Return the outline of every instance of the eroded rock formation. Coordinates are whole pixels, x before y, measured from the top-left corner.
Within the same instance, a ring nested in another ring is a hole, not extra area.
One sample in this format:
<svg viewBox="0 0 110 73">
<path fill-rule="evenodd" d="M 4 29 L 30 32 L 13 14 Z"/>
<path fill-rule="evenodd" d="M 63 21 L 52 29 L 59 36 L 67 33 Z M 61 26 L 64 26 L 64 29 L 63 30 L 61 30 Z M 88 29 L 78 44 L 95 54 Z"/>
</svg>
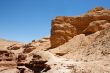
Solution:
<svg viewBox="0 0 110 73">
<path fill-rule="evenodd" d="M 16 59 L 15 54 L 12 52 L 5 50 L 0 50 L 0 61 L 15 61 Z"/>
<path fill-rule="evenodd" d="M 39 40 L 33 40 L 32 42 L 28 43 L 21 43 L 9 41 L 4 40 L 0 39 L 0 73 L 110 73 L 110 27 L 110 10 L 102 8 L 103 7 L 98 7 L 89 11 L 85 14 L 80 16 L 72 17 L 63 16 L 59 16 L 52 20 L 52 25 L 51 34 L 50 38 L 48 37 L 43 38 Z"/>
<path fill-rule="evenodd" d="M 72 17 L 64 16 L 58 16 L 54 19 L 52 21 L 51 36 L 50 38 L 51 42 L 51 47 L 54 48 L 59 46 L 63 44 L 72 38 L 76 35 L 83 33 L 84 30 L 85 35 L 87 32 L 87 34 L 95 32 L 99 30 L 104 29 L 100 27 L 105 27 L 100 25 L 103 24 L 103 21 L 101 20 L 105 20 L 104 24 L 105 23 L 108 22 L 109 24 L 110 20 L 110 10 L 105 9 L 101 7 L 97 7 L 95 8 L 92 10 L 91 10 L 87 13 L 83 15 L 79 16 Z M 90 30 L 86 30 L 89 28 L 86 28 L 90 25 L 94 25 L 94 27 L 90 28 L 88 29 Z M 97 22 L 100 26 L 96 25 Z M 108 24 L 104 25 L 107 26 L 108 26 Z M 91 30 L 91 32 L 88 31 Z M 98 22 L 99 20 L 99 24 Z"/>
</svg>

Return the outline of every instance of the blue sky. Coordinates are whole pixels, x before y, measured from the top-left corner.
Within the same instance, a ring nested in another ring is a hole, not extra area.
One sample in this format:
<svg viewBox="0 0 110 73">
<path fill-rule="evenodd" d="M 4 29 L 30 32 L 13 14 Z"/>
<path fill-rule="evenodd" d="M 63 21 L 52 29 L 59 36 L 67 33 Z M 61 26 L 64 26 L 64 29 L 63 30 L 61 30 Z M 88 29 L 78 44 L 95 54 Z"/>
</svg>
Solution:
<svg viewBox="0 0 110 73">
<path fill-rule="evenodd" d="M 74 16 L 82 14 L 93 8 L 97 6 L 102 6 L 106 8 L 110 8 L 110 0 L 0 0 L 0 38 L 6 38 L 4 39 L 14 40 L 22 42 L 29 42 L 34 39 L 38 39 L 43 37 L 45 36 L 49 36 L 50 34 L 51 24 L 51 20 L 56 16 Z"/>
</svg>

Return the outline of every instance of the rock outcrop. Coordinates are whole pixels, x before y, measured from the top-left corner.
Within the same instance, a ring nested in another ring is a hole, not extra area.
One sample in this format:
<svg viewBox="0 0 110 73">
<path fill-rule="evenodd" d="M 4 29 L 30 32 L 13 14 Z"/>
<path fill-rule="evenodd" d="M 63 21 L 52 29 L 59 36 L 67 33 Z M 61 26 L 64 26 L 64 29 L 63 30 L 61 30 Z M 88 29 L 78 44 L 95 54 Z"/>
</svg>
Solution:
<svg viewBox="0 0 110 73">
<path fill-rule="evenodd" d="M 8 47 L 6 48 L 9 50 L 16 50 L 20 49 L 23 45 L 24 44 L 13 44 Z"/>
<path fill-rule="evenodd" d="M 43 50 L 48 50 L 46 49 L 50 48 L 50 39 L 47 37 L 45 37 L 39 40 L 34 40 L 30 43 L 26 44 L 23 46 L 24 50 L 23 53 L 29 53 L 38 51 Z"/>
<path fill-rule="evenodd" d="M 10 52 L 6 50 L 0 50 L 0 61 L 15 61 L 16 59 L 16 58 L 14 54 L 15 53 Z"/>
<path fill-rule="evenodd" d="M 88 35 L 89 33 L 90 32 L 85 29 L 90 25 L 91 25 L 91 24 L 96 26 L 96 24 L 99 21 L 99 25 L 100 25 L 101 21 L 103 25 L 103 22 L 100 20 L 104 20 L 109 23 L 110 21 L 110 10 L 102 8 L 103 7 L 98 7 L 94 8 L 93 10 L 91 10 L 87 13 L 83 15 L 79 16 L 72 17 L 62 16 L 58 16 L 54 19 L 52 21 L 51 36 L 50 38 L 51 42 L 51 47 L 54 48 L 59 46 L 63 44 L 72 38 L 76 35 L 83 33 L 84 30 L 85 30 L 84 34 L 85 32 L 86 34 L 86 30 Z M 88 29 L 94 31 L 95 32 L 102 29 L 98 28 L 100 29 L 96 29 L 96 27 L 93 29 L 93 27 L 92 28 Z M 107 25 L 109 24 L 105 25 L 105 26 L 109 26 Z M 95 21 L 96 21 L 97 21 L 96 23 Z M 94 21 L 95 23 L 94 25 Z M 90 33 L 92 33 L 91 31 Z"/>
<path fill-rule="evenodd" d="M 45 51 L 41 52 L 33 53 L 31 60 L 28 62 L 19 61 L 17 64 L 18 68 L 19 66 L 22 67 L 22 70 L 24 66 L 28 68 L 34 72 L 35 73 L 48 72 L 46 71 L 50 70 L 50 65 L 46 64 L 49 60 L 49 52 L 43 52 Z M 25 57 L 23 55 L 22 55 L 22 57 Z M 50 56 L 50 58 L 51 58 L 51 57 Z M 25 69 L 24 68 L 24 70 L 25 70 Z M 24 71 L 23 70 L 23 72 L 24 72 Z M 22 59 L 23 59 L 23 58 L 22 58 Z"/>
</svg>

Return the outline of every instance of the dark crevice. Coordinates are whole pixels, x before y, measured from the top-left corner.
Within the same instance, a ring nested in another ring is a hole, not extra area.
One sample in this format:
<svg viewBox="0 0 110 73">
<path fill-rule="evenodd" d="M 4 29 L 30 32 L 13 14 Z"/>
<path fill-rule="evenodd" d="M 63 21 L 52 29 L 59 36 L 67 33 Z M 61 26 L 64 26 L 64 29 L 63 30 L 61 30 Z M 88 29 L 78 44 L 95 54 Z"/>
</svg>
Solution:
<svg viewBox="0 0 110 73">
<path fill-rule="evenodd" d="M 45 64 L 47 61 L 30 61 L 30 63 L 24 63 L 26 64 L 20 63 L 18 63 L 18 66 L 24 66 L 31 70 L 35 73 L 47 72 L 47 71 L 51 69 L 49 65 Z M 24 70 L 26 69 L 19 69 L 20 71 L 20 73 L 24 73 Z"/>
</svg>

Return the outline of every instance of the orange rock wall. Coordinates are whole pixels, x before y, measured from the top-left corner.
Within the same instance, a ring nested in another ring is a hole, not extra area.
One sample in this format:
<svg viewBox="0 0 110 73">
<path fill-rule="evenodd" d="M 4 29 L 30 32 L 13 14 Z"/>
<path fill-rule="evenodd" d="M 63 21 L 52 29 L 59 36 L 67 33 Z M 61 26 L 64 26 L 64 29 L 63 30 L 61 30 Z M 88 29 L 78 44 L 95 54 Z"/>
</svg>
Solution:
<svg viewBox="0 0 110 73">
<path fill-rule="evenodd" d="M 84 15 L 85 16 L 70 17 L 63 16 L 59 16 L 52 20 L 51 36 L 50 38 L 51 42 L 51 47 L 54 48 L 59 46 L 63 44 L 72 38 L 76 35 L 81 34 L 84 29 L 87 28 L 87 27 L 89 24 L 90 23 L 97 20 L 108 20 L 106 21 L 110 22 L 110 16 L 106 15 L 105 16 L 103 15 L 94 16 Z"/>
</svg>

